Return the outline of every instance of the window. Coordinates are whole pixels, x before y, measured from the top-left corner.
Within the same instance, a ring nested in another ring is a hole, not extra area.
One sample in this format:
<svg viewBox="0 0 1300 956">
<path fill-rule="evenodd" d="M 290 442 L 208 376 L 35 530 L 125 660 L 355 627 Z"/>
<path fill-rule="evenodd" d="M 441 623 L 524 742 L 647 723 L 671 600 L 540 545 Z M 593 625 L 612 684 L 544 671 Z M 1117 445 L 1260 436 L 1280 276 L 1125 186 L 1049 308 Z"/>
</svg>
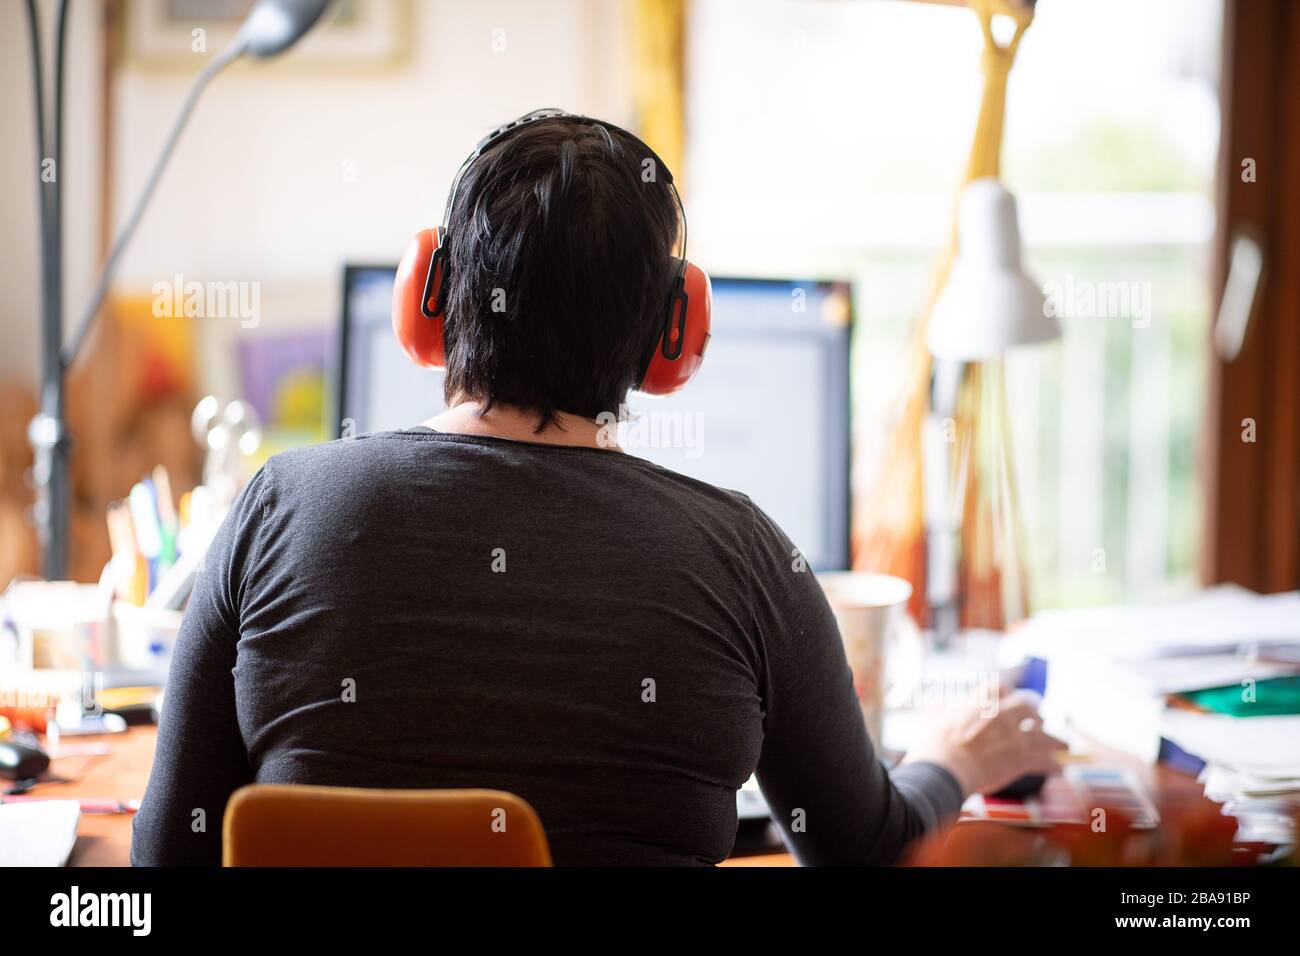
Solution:
<svg viewBox="0 0 1300 956">
<path fill-rule="evenodd" d="M 1222 0 L 1096 1 L 1040 4 L 1010 78 L 1002 177 L 1018 198 L 1028 269 L 1058 304 L 1065 335 L 1060 343 L 1013 353 L 1006 364 L 1034 607 L 1147 598 L 1192 583 L 1202 519 L 1196 447 L 1204 410 L 1209 314 L 1207 263 L 1214 224 L 1212 188 L 1218 143 L 1218 76 Z M 698 0 L 692 5 L 688 75 L 689 160 L 685 185 L 691 212 L 692 254 L 717 274 L 845 276 L 856 281 L 857 332 L 854 345 L 855 493 L 870 494 L 898 396 L 904 336 L 924 300 L 932 265 L 947 232 L 955 187 L 964 167 L 979 101 L 980 29 L 969 10 L 912 3 L 746 2 L 743 17 L 732 0 Z"/>
</svg>

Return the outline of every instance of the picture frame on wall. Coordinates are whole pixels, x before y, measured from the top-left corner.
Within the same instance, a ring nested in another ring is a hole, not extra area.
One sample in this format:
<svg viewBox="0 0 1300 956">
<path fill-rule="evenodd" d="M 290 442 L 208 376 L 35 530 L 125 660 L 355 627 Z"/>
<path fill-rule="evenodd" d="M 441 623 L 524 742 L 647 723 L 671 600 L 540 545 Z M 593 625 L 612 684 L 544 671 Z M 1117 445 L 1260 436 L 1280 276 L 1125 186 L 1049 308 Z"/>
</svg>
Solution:
<svg viewBox="0 0 1300 956">
<path fill-rule="evenodd" d="M 127 66 L 155 70 L 194 70 L 197 59 L 217 53 L 231 41 L 256 0 L 125 0 L 122 36 L 123 60 Z M 409 54 L 411 0 L 336 0 L 322 22 L 297 45 L 281 67 L 297 70 L 364 69 L 389 68 L 405 62 Z"/>
</svg>

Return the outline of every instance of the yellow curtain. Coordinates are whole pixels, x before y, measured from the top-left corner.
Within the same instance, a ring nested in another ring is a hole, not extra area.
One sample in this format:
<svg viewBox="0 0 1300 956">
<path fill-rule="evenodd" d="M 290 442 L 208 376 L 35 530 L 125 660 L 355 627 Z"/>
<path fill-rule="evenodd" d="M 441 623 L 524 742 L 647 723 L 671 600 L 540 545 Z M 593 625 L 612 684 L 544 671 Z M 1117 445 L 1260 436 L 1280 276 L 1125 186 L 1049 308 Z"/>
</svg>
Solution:
<svg viewBox="0 0 1300 956">
<path fill-rule="evenodd" d="M 662 158 L 674 175 L 681 190 L 684 171 L 685 118 L 684 113 L 684 67 L 686 0 L 632 0 L 633 95 L 639 136 Z"/>
</svg>

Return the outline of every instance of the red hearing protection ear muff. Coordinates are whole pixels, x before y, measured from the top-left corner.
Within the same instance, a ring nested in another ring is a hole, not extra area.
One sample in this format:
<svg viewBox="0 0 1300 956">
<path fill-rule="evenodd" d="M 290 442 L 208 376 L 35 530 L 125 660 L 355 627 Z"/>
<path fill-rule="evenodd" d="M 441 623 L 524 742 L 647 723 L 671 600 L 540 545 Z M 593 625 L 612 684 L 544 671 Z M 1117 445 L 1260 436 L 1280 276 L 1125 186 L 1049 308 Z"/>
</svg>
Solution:
<svg viewBox="0 0 1300 956">
<path fill-rule="evenodd" d="M 423 367 L 439 368 L 446 365 L 443 330 L 444 320 L 440 298 L 442 290 L 443 263 L 446 248 L 441 239 L 441 229 L 424 229 L 410 241 L 397 269 L 394 286 L 392 316 L 393 329 L 402 348 L 415 363 Z"/>
<path fill-rule="evenodd" d="M 420 231 L 407 246 L 396 273 L 393 296 L 392 325 L 399 344 L 411 359 L 423 367 L 445 367 L 443 287 L 449 238 L 445 226 Z M 639 379 L 638 390 L 650 395 L 667 395 L 685 386 L 698 371 L 710 337 L 711 319 L 711 284 L 707 273 L 684 258 L 679 258 L 669 292 L 664 325 Z M 560 118 L 622 132 L 639 143 L 639 139 L 608 123 L 556 110 L 537 110 L 490 132 L 460 167 L 447 202 L 448 217 L 463 173 L 479 155 L 514 131 L 537 120 Z M 662 171 L 663 178 L 675 196 L 684 221 L 685 215 L 670 172 L 653 150 L 641 143 Z"/>
<path fill-rule="evenodd" d="M 680 266 L 671 291 L 667 317 L 662 334 L 657 339 L 648 364 L 640 379 L 638 390 L 647 394 L 661 396 L 671 394 L 686 385 L 699 369 L 710 337 L 712 292 L 710 278 L 701 268 L 685 260 L 676 260 Z"/>
</svg>

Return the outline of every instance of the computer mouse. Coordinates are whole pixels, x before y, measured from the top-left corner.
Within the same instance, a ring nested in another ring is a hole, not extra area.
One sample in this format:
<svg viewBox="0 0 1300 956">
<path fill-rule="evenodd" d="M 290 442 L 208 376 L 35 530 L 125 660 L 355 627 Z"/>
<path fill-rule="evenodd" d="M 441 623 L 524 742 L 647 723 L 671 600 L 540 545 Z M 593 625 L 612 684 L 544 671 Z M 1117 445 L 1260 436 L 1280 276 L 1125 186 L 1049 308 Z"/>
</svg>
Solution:
<svg viewBox="0 0 1300 956">
<path fill-rule="evenodd" d="M 995 799 L 1022 800 L 1034 796 L 1042 789 L 1046 782 L 1046 776 L 1039 774 L 1028 774 L 1014 780 L 1005 787 L 990 795 Z"/>
<path fill-rule="evenodd" d="M 0 741 L 0 776 L 15 780 L 27 780 L 35 778 L 49 766 L 50 761 L 48 755 L 40 749 L 8 741 Z"/>
</svg>

